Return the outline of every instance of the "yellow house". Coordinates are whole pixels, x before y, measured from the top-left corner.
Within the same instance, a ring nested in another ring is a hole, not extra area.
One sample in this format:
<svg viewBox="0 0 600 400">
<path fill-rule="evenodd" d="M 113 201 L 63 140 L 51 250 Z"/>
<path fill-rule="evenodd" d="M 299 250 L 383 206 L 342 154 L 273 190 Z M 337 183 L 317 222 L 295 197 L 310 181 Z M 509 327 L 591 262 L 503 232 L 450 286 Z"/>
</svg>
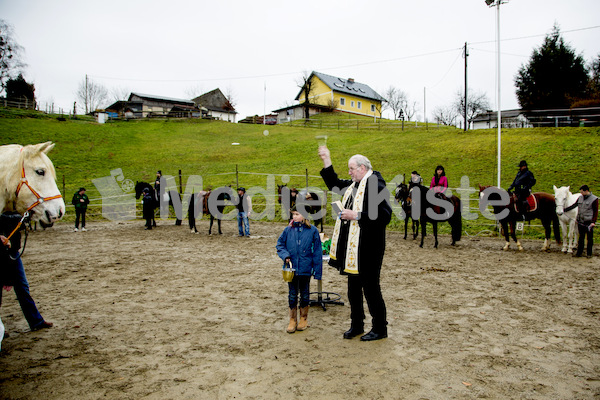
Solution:
<svg viewBox="0 0 600 400">
<path fill-rule="evenodd" d="M 313 71 L 307 80 L 308 85 L 301 89 L 295 99 L 303 105 L 307 100 L 311 105 L 322 106 L 333 110 L 367 116 L 374 117 L 381 117 L 382 105 L 383 98 L 368 85 L 356 82 L 352 78 L 344 79 Z M 309 86 L 309 90 L 304 89 Z"/>
</svg>

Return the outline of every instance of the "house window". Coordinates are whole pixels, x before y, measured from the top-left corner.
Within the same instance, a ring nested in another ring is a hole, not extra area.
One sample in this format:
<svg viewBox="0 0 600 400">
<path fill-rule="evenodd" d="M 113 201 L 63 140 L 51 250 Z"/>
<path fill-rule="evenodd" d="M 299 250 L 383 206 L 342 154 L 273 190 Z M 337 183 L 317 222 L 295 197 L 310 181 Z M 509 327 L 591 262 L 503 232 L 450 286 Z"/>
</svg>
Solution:
<svg viewBox="0 0 600 400">
<path fill-rule="evenodd" d="M 355 105 L 354 101 L 351 101 L 351 105 L 349 105 L 353 108 L 355 106 L 354 103 Z"/>
<path fill-rule="evenodd" d="M 371 104 L 371 112 L 375 112 L 375 105 Z"/>
<path fill-rule="evenodd" d="M 345 106 L 345 98 L 340 98 L 340 104 L 341 106 Z"/>
<path fill-rule="evenodd" d="M 359 101 L 357 103 L 357 108 L 360 109 L 362 108 L 362 103 L 363 102 Z"/>
</svg>

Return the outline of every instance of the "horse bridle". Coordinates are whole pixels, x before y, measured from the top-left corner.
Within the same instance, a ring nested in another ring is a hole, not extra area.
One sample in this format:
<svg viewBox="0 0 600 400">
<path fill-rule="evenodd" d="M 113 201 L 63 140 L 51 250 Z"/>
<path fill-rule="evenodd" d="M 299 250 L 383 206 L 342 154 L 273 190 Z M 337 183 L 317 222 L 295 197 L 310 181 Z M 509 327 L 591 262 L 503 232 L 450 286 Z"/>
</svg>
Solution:
<svg viewBox="0 0 600 400">
<path fill-rule="evenodd" d="M 34 189 L 33 189 L 26 178 L 24 162 L 23 160 L 21 171 L 21 180 L 15 192 L 15 201 L 18 196 L 21 190 L 24 185 L 31 191 L 36 198 L 36 201 L 26 209 L 20 221 L 17 225 L 15 229 L 11 232 L 7 238 L 7 240 L 11 238 L 20 227 L 25 219 L 29 217 L 31 210 L 41 204 L 47 201 L 58 199 L 64 197 L 60 194 L 53 196 L 43 197 Z"/>
</svg>

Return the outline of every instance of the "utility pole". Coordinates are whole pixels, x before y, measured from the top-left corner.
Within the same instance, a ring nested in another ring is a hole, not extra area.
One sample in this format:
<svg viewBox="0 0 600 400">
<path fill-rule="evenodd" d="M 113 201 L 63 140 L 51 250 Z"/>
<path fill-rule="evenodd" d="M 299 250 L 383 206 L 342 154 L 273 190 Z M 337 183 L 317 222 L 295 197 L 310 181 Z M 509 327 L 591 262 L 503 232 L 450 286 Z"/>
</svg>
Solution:
<svg viewBox="0 0 600 400">
<path fill-rule="evenodd" d="M 85 108 L 86 116 L 88 113 L 89 94 L 88 92 L 88 76 L 86 73 L 85 82 Z"/>
<path fill-rule="evenodd" d="M 424 120 L 426 128 L 426 131 L 428 128 L 426 112 L 426 87 L 424 87 Z"/>
<path fill-rule="evenodd" d="M 467 59 L 469 55 L 468 52 L 467 42 L 465 42 L 463 57 L 464 56 L 465 63 L 464 66 L 464 124 L 465 122 L 464 131 L 466 132 L 468 129 L 468 99 L 467 92 L 468 94 L 467 75 Z"/>
</svg>

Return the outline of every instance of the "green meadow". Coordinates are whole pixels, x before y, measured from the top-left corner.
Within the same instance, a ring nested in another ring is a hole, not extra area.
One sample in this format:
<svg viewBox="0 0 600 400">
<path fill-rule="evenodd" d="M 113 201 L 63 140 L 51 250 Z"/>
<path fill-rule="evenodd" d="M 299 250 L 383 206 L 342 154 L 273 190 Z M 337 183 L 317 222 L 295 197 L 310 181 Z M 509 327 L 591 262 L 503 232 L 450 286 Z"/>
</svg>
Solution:
<svg viewBox="0 0 600 400">
<path fill-rule="evenodd" d="M 39 113 L 0 109 L 0 145 L 15 143 L 25 145 L 48 141 L 57 143 L 50 155 L 56 169 L 59 189 L 64 190 L 67 204 L 78 187 L 85 186 L 91 199 L 99 196 L 92 183 L 92 179 L 110 176 L 110 171 L 121 167 L 126 180 L 152 182 L 158 169 L 178 179 L 180 169 L 184 188 L 188 175 L 202 176 L 204 186 L 234 185 L 267 187 L 267 174 L 274 175 L 276 184 L 281 184 L 285 175 L 289 176 L 289 186 L 305 187 L 307 174 L 309 186 L 325 188 L 319 174 L 322 164 L 317 154 L 318 136 L 327 136 L 327 144 L 331 151 L 334 165 L 341 176 L 347 176 L 347 159 L 355 153 L 365 154 L 387 181 L 417 169 L 428 185 L 436 165 L 444 165 L 451 187 L 458 187 L 466 177 L 471 187 L 497 184 L 497 129 L 466 131 L 451 127 L 406 123 L 403 131 L 396 122 L 384 121 L 378 124 L 350 124 L 348 116 L 332 115 L 319 116 L 325 123 L 306 126 L 302 124 L 265 126 L 204 120 L 153 120 L 113 121 L 101 125 L 88 118 L 59 120 Z M 526 159 L 537 180 L 534 190 L 553 193 L 553 186 L 571 186 L 573 193 L 583 184 L 588 184 L 593 192 L 600 193 L 600 147 L 600 128 L 582 127 L 578 128 L 540 128 L 506 129 L 502 130 L 502 187 L 508 188 L 518 170 L 519 160 Z M 466 223 L 466 230 L 481 231 L 476 224 L 486 222 L 479 218 Z M 399 229 L 405 223 L 394 219 L 391 229 Z M 475 193 L 469 206 L 477 208 Z"/>
</svg>

